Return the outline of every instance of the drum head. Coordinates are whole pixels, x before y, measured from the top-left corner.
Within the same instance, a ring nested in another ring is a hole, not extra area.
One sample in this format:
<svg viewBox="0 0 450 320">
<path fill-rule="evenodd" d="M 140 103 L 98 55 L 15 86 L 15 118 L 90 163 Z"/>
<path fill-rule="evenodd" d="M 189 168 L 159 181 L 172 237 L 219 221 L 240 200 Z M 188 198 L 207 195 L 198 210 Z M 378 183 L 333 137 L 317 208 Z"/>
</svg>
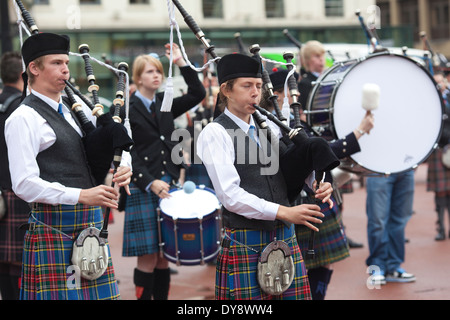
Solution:
<svg viewBox="0 0 450 320">
<path fill-rule="evenodd" d="M 358 127 L 366 111 L 361 107 L 362 97 L 362 89 L 365 83 L 376 83 L 380 88 L 380 99 L 378 109 L 371 111 L 374 115 L 374 128 L 358 140 L 362 151 L 350 156 L 353 160 L 363 167 L 373 172 L 387 174 L 405 171 L 415 167 L 426 159 L 434 149 L 442 128 L 443 103 L 435 82 L 431 75 L 414 61 L 404 56 L 383 54 L 371 56 L 355 65 L 346 75 L 339 87 L 335 96 L 333 116 L 335 131 L 338 138 L 342 138 Z"/>
<path fill-rule="evenodd" d="M 182 189 L 174 189 L 170 191 L 171 198 L 162 199 L 160 202 L 160 209 L 167 215 L 175 219 L 194 219 L 201 218 L 212 213 L 220 207 L 219 202 L 213 191 L 207 188 L 201 189 L 197 187 L 192 193 L 188 194 Z"/>
</svg>

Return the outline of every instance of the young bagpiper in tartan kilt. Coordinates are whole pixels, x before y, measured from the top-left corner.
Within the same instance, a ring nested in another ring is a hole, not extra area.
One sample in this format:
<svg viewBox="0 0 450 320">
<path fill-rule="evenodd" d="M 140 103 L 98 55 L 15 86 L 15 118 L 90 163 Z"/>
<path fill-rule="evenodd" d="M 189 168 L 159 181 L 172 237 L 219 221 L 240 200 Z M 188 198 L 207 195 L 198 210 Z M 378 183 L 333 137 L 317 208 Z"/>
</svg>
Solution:
<svg viewBox="0 0 450 320">
<path fill-rule="evenodd" d="M 256 300 L 279 299 L 284 300 L 311 299 L 310 290 L 302 255 L 297 244 L 294 228 L 295 222 L 311 226 L 310 222 L 319 223 L 323 216 L 318 205 L 305 205 L 290 207 L 287 195 L 287 186 L 281 171 L 265 172 L 262 158 L 270 153 L 267 148 L 271 147 L 266 138 L 252 136 L 252 128 L 259 128 L 251 116 L 255 111 L 254 104 L 260 103 L 262 82 L 261 75 L 261 63 L 252 58 L 241 54 L 230 54 L 221 58 L 217 68 L 220 87 L 219 101 L 224 107 L 224 112 L 204 128 L 198 139 L 197 153 L 205 165 L 217 195 L 224 208 L 223 213 L 224 237 L 217 261 L 215 294 L 217 300 L 232 299 L 252 299 Z M 294 276 L 291 284 L 279 294 L 263 288 L 258 278 L 258 262 L 264 249 L 276 240 L 288 245 L 293 261 Z M 325 182 L 318 190 L 317 196 L 327 203 L 332 191 L 331 184 Z M 254 156 L 250 150 L 257 151 L 259 156 Z"/>
<path fill-rule="evenodd" d="M 24 300 L 97 300 L 117 299 L 120 297 L 110 256 L 109 254 L 107 271 L 96 280 L 87 280 L 76 274 L 71 261 L 71 254 L 74 241 L 80 232 L 87 227 L 94 226 L 100 229 L 103 222 L 102 207 L 117 208 L 118 191 L 112 187 L 96 184 L 88 165 L 82 140 L 83 133 L 78 126 L 75 116 L 63 102 L 61 94 L 70 75 L 68 70 L 70 41 L 68 37 L 49 33 L 39 33 L 31 36 L 23 43 L 22 54 L 27 70 L 23 75 L 27 84 L 29 79 L 31 92 L 7 120 L 5 130 L 13 191 L 21 198 L 32 206 L 24 243 L 22 274 L 22 284 L 20 298 Z M 128 187 L 132 173 L 130 167 L 121 165 L 114 177 L 115 185 Z M 58 113 L 59 105 L 62 113 Z M 90 112 L 85 112 L 90 117 Z"/>
</svg>

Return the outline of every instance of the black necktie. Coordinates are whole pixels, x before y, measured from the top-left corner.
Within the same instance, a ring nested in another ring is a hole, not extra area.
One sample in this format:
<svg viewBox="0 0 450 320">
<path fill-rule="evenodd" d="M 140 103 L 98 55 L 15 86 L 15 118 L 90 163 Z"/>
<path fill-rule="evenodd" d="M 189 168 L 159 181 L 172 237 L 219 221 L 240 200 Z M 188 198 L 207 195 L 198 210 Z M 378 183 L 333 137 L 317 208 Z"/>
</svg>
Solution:
<svg viewBox="0 0 450 320">
<path fill-rule="evenodd" d="M 155 118 L 156 113 L 155 104 L 153 101 L 150 106 L 150 112 L 153 118 L 154 116 Z"/>
</svg>

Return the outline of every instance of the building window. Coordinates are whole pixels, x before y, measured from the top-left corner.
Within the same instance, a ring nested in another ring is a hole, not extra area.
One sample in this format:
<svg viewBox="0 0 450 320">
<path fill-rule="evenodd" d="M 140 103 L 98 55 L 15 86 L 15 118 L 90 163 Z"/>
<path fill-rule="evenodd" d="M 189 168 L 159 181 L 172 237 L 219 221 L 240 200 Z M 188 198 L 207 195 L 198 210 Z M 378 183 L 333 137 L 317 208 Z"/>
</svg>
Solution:
<svg viewBox="0 0 450 320">
<path fill-rule="evenodd" d="M 150 0 L 129 0 L 130 2 L 130 4 L 149 4 L 150 2 Z"/>
<path fill-rule="evenodd" d="M 223 18 L 223 7 L 222 0 L 203 0 L 202 2 L 203 10 L 203 14 L 205 18 Z"/>
<path fill-rule="evenodd" d="M 269 18 L 283 18 L 284 16 L 284 1 L 282 0 L 265 0 L 265 5 L 266 17 Z"/>
<path fill-rule="evenodd" d="M 411 26 L 413 29 L 413 33 L 414 41 L 420 41 L 419 34 L 420 30 L 419 29 L 419 17 L 418 2 L 415 0 L 400 0 L 398 4 L 401 9 L 400 21 L 402 25 Z"/>
<path fill-rule="evenodd" d="M 342 17 L 344 14 L 344 7 L 343 0 L 325 0 L 325 15 L 328 17 Z"/>
<path fill-rule="evenodd" d="M 80 4 L 100 4 L 101 2 L 101 0 L 80 0 Z"/>
<path fill-rule="evenodd" d="M 449 13 L 449 2 L 446 0 L 432 0 L 429 2 L 431 19 L 430 18 L 431 26 L 431 37 L 434 39 L 446 39 L 450 36 L 449 27 L 450 20 Z"/>
</svg>

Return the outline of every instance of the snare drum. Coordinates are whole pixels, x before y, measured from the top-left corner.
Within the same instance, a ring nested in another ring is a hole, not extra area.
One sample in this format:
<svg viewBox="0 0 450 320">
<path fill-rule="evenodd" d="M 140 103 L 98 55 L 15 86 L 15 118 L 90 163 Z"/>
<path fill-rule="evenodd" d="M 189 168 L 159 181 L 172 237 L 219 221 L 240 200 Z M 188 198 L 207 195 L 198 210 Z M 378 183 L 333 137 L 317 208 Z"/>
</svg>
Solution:
<svg viewBox="0 0 450 320">
<path fill-rule="evenodd" d="M 388 53 L 381 53 L 354 60 L 349 60 L 336 64 L 319 77 L 310 94 L 306 113 L 308 124 L 321 133 L 324 138 L 331 140 L 343 138 L 358 127 L 366 112 L 362 107 L 362 89 L 365 83 L 376 83 L 380 88 L 380 99 L 378 108 L 372 111 L 374 118 L 374 128 L 359 139 L 361 151 L 342 161 L 341 168 L 351 172 L 366 174 L 370 173 L 387 174 L 402 172 L 416 167 L 427 158 L 437 146 L 437 142 L 441 133 L 444 110 L 444 104 L 436 83 L 430 73 L 420 64 L 405 56 Z"/>
<path fill-rule="evenodd" d="M 220 249 L 220 204 L 213 190 L 203 187 L 197 186 L 193 192 L 188 194 L 182 189 L 173 189 L 170 191 L 171 197 L 161 200 L 158 210 L 158 225 L 160 248 L 160 253 L 164 255 L 168 260 L 179 265 L 197 265 L 206 263 L 212 261 L 217 255 Z"/>
</svg>

